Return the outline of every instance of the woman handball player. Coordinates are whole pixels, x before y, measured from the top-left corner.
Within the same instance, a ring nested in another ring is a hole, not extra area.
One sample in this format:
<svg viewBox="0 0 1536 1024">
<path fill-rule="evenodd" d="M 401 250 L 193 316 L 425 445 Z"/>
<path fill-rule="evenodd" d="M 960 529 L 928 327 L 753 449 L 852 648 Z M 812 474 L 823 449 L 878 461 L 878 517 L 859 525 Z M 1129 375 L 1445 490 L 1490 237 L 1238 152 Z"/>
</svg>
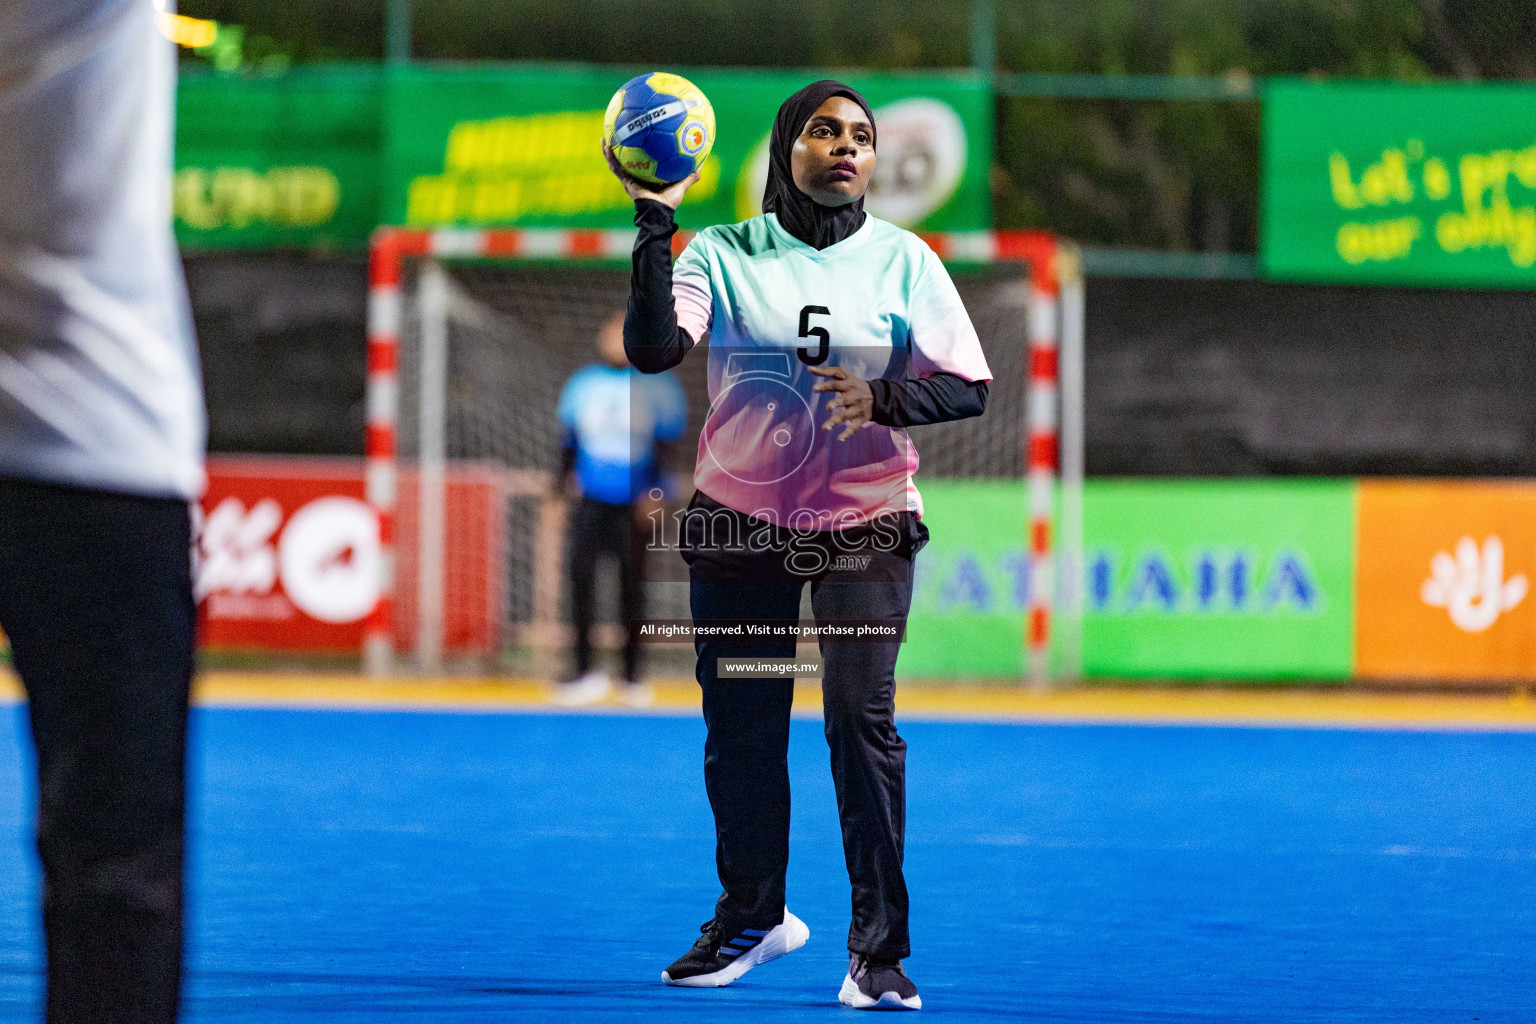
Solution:
<svg viewBox="0 0 1536 1024">
<path fill-rule="evenodd" d="M 721 895 L 696 944 L 661 975 L 671 986 L 718 987 L 803 944 L 810 933 L 785 905 L 790 815 L 788 744 L 793 678 L 739 671 L 721 659 L 793 659 L 797 640 L 783 629 L 766 637 L 718 627 L 741 623 L 794 625 L 807 582 L 823 664 L 824 719 L 852 896 L 849 968 L 838 998 L 858 1008 L 918 1009 L 922 1000 L 901 964 L 909 955 L 908 894 L 903 874 L 906 746 L 894 722 L 895 667 L 912 594 L 912 562 L 928 537 L 913 477 L 919 463 L 905 428 L 981 415 L 991 374 L 969 317 L 943 264 L 918 236 L 867 214 L 863 204 L 876 163 L 877 132 L 870 106 L 857 91 L 837 81 L 818 81 L 786 99 L 773 124 L 762 216 L 701 230 L 672 265 L 673 213 L 697 175 L 664 186 L 626 176 L 604 144 L 610 164 L 635 202 L 636 243 L 624 334 L 627 356 L 639 371 L 655 373 L 674 367 L 708 334 L 710 413 L 701 434 L 693 500 L 680 515 L 706 727 L 704 778 L 715 821 Z"/>
</svg>

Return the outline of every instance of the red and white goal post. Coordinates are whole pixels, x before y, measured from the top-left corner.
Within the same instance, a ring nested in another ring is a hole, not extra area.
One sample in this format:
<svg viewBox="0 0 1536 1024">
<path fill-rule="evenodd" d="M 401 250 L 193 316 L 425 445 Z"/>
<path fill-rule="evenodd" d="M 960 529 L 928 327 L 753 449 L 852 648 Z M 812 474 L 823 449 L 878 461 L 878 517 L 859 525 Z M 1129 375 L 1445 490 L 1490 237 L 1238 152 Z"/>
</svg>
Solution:
<svg viewBox="0 0 1536 1024">
<path fill-rule="evenodd" d="M 414 308 L 418 366 L 411 369 L 419 389 L 415 582 L 417 663 L 421 672 L 435 672 L 442 658 L 446 446 L 444 436 L 447 347 L 441 265 L 453 263 L 578 262 L 627 267 L 635 235 L 631 230 L 561 229 L 415 229 L 384 227 L 375 232 L 371 245 L 367 334 L 366 445 L 368 499 L 378 514 L 382 547 L 380 599 L 367 623 L 363 662 L 370 675 L 383 676 L 394 671 L 397 503 L 402 469 L 398 434 L 401 391 L 401 348 L 408 264 L 418 262 Z M 1080 675 L 1083 562 L 1084 388 L 1084 282 L 1078 249 L 1048 233 L 1033 231 L 977 231 L 922 235 L 946 263 L 1019 267 L 1028 280 L 1028 341 L 1022 367 L 1026 388 L 1020 427 L 1025 478 L 1025 549 L 1029 570 L 1024 629 L 1026 682 L 1037 687 Z M 673 238 L 674 254 L 686 245 L 689 235 L 683 231 Z M 1059 631 L 1056 660 L 1051 658 L 1052 633 Z"/>
</svg>

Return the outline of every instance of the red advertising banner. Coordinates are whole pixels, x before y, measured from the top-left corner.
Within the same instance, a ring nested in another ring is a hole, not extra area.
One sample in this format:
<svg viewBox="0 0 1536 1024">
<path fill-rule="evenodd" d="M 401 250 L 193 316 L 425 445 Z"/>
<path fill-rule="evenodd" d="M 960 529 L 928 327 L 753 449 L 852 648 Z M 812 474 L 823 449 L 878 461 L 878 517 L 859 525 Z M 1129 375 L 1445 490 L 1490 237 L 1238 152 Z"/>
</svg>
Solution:
<svg viewBox="0 0 1536 1024">
<path fill-rule="evenodd" d="M 364 499 L 364 473 L 362 460 L 295 458 L 219 458 L 209 460 L 209 484 L 199 509 L 195 580 L 203 644 L 211 647 L 316 652 L 361 650 L 364 620 L 378 601 L 382 559 L 377 516 Z M 505 499 L 501 478 L 493 469 L 457 465 L 447 473 L 446 502 L 444 652 L 457 655 L 492 654 L 500 645 L 505 574 Z M 398 649 L 411 649 L 417 638 L 414 516 L 417 481 L 409 472 L 401 479 L 395 634 Z"/>
</svg>

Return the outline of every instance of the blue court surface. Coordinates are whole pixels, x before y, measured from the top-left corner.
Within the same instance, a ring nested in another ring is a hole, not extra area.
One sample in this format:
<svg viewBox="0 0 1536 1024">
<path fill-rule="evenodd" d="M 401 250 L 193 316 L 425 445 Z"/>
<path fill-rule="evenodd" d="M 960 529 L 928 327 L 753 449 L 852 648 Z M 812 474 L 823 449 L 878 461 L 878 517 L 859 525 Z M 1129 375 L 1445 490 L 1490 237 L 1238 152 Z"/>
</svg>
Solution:
<svg viewBox="0 0 1536 1024">
<path fill-rule="evenodd" d="M 908 859 L 914 954 L 907 964 L 932 1018 L 1055 1022 L 1536 1021 L 1536 736 L 1502 734 L 910 722 Z M 845 967 L 848 893 L 824 744 L 816 721 L 796 721 L 791 752 L 796 803 L 789 905 L 813 930 L 806 947 L 718 992 L 664 989 L 658 973 L 690 944 L 716 896 L 711 819 L 701 780 L 703 725 L 682 717 L 217 709 L 196 713 L 187 1020 L 196 1022 L 791 1021 L 851 1019 L 835 998 Z M 0 734 L 0 1021 L 34 1020 L 41 982 L 22 711 L 8 707 Z"/>
</svg>

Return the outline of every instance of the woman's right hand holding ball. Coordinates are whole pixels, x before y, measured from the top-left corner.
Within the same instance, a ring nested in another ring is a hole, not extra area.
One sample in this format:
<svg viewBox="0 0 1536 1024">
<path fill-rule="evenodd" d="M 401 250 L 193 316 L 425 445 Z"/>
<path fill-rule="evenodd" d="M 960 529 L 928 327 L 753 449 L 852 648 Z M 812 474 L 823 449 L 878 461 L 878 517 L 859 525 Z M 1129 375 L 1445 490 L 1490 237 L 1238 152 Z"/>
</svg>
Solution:
<svg viewBox="0 0 1536 1024">
<path fill-rule="evenodd" d="M 619 164 L 607 141 L 602 141 L 602 151 L 611 170 L 620 181 L 632 200 L 646 199 L 659 202 L 674 210 L 679 206 L 687 190 L 701 177 L 697 171 L 679 181 L 663 186 L 641 181 L 626 173 Z"/>
</svg>

